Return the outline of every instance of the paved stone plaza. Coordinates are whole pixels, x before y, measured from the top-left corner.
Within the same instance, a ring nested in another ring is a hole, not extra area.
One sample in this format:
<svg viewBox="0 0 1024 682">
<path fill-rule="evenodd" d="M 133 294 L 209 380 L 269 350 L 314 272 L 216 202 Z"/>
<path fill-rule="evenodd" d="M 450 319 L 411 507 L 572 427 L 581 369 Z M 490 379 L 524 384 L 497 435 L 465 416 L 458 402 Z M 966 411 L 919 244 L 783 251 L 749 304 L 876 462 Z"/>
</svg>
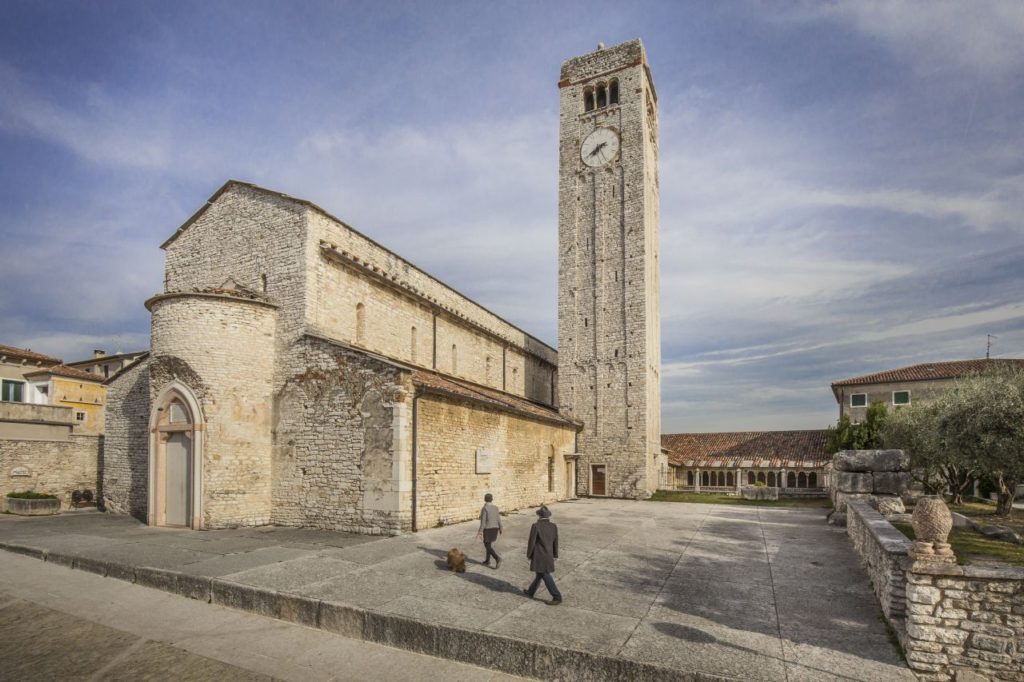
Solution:
<svg viewBox="0 0 1024 682">
<path fill-rule="evenodd" d="M 234 590 L 262 588 L 328 605 L 348 605 L 386 628 L 408 629 L 404 624 L 432 624 L 479 633 L 482 648 L 501 642 L 547 644 L 546 655 L 570 657 L 577 651 L 607 657 L 609 661 L 637 661 L 674 671 L 741 679 L 786 680 L 913 680 L 887 635 L 868 581 L 844 534 L 824 524 L 824 510 L 741 507 L 587 499 L 553 505 L 554 521 L 559 524 L 561 557 L 555 575 L 566 602 L 556 607 L 521 594 L 531 576 L 523 553 L 533 510 L 509 514 L 497 549 L 506 559 L 498 572 L 477 564 L 483 549 L 474 539 L 476 524 L 466 523 L 398 537 L 379 539 L 316 530 L 263 528 L 200 532 L 147 527 L 127 518 L 92 513 L 30 519 L 6 517 L 0 520 L 0 544 L 24 552 L 47 551 L 49 560 L 125 578 L 148 575 L 140 566 L 214 578 L 213 601 L 230 604 Z M 443 556 L 453 545 L 467 550 L 472 559 L 463 575 L 446 571 Z M 444 642 L 434 642 L 432 651 L 444 653 Z"/>
</svg>

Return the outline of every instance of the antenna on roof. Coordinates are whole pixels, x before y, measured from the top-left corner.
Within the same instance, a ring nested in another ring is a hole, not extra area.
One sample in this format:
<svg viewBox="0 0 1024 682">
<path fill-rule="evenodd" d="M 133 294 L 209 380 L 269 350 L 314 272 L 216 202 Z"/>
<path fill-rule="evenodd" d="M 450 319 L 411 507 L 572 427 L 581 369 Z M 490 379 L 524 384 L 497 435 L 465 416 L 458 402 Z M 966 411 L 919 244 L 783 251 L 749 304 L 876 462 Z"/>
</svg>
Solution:
<svg viewBox="0 0 1024 682">
<path fill-rule="evenodd" d="M 993 339 L 999 338 L 991 334 L 987 334 L 986 360 L 990 359 L 990 353 Z"/>
</svg>

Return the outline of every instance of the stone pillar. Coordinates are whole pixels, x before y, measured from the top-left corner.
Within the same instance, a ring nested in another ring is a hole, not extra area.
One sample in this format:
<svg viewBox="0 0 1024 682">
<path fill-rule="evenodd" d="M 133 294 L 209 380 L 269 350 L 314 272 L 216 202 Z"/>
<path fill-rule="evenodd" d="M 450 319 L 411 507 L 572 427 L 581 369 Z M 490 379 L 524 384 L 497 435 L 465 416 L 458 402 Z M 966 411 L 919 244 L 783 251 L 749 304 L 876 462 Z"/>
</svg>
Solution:
<svg viewBox="0 0 1024 682">
<path fill-rule="evenodd" d="M 787 483 L 786 479 L 787 471 L 788 470 L 784 469 L 782 471 L 782 481 L 779 487 L 785 489 L 783 488 L 787 488 Z"/>
<path fill-rule="evenodd" d="M 697 467 L 695 475 L 695 492 L 701 492 L 701 471 Z"/>
<path fill-rule="evenodd" d="M 736 471 L 735 488 L 737 495 L 741 492 L 743 472 L 741 468 L 737 468 Z"/>
</svg>

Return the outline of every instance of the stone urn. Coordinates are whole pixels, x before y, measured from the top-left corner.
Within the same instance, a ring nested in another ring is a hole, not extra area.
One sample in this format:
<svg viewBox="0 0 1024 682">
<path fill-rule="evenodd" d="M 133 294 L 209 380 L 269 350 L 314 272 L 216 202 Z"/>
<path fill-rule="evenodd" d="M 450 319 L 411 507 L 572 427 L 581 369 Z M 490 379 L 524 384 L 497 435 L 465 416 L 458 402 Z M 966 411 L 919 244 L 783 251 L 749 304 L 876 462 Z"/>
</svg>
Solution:
<svg viewBox="0 0 1024 682">
<path fill-rule="evenodd" d="M 943 499 L 939 496 L 922 496 L 917 501 L 910 521 L 915 534 L 915 540 L 911 552 L 915 558 L 948 561 L 955 558 L 947 540 L 953 525 L 952 514 Z"/>
</svg>

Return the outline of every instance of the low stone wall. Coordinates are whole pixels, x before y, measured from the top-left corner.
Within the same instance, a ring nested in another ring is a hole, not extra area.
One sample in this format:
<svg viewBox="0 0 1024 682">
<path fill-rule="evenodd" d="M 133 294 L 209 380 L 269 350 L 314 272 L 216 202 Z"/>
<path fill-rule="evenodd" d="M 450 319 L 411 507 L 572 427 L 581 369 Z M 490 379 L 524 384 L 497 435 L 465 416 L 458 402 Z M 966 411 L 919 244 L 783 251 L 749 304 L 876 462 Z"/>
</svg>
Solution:
<svg viewBox="0 0 1024 682">
<path fill-rule="evenodd" d="M 11 492 L 33 491 L 58 495 L 65 509 L 72 505 L 71 495 L 74 490 L 90 489 L 95 499 L 99 499 L 99 464 L 102 454 L 103 436 L 87 436 L 71 435 L 67 441 L 16 440 L 0 439 L 0 496 L 6 509 L 6 493 Z"/>
<path fill-rule="evenodd" d="M 1024 568 L 1005 566 L 967 566 L 917 561 L 909 564 L 907 594 L 908 606 L 905 647 L 908 663 L 920 679 L 941 681 L 1024 680 Z"/>
<path fill-rule="evenodd" d="M 903 641 L 905 634 L 904 619 L 906 615 L 905 566 L 911 541 L 866 502 L 861 500 L 849 500 L 847 510 L 847 532 L 871 580 L 873 588 L 885 615 Z"/>
<path fill-rule="evenodd" d="M 940 682 L 982 682 L 1024 679 L 1024 567 L 959 565 L 932 561 L 913 561 L 909 554 L 911 542 L 865 500 L 847 500 L 847 532 L 867 571 L 885 616 L 896 632 L 905 650 L 908 664 L 920 680 Z"/>
</svg>

